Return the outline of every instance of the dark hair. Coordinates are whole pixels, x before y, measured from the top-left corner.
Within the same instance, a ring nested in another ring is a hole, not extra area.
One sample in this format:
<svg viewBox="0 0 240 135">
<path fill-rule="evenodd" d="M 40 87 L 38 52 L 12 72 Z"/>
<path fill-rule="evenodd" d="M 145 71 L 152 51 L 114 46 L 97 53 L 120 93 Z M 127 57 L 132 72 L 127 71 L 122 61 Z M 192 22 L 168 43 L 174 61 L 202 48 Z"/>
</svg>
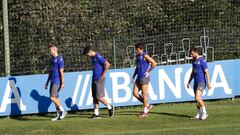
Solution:
<svg viewBox="0 0 240 135">
<path fill-rule="evenodd" d="M 190 49 L 189 53 L 193 52 L 197 53 L 195 52 L 199 53 L 199 50 L 195 47 L 194 47 Z"/>
<path fill-rule="evenodd" d="M 91 47 L 88 46 L 83 49 L 83 53 L 81 54 L 86 55 L 91 49 L 92 51 Z"/>
<path fill-rule="evenodd" d="M 136 50 L 137 48 L 144 49 L 145 47 L 146 46 L 142 43 L 137 43 L 135 46 Z"/>
<path fill-rule="evenodd" d="M 55 42 L 51 42 L 48 44 L 48 48 L 57 47 L 57 43 Z"/>
</svg>

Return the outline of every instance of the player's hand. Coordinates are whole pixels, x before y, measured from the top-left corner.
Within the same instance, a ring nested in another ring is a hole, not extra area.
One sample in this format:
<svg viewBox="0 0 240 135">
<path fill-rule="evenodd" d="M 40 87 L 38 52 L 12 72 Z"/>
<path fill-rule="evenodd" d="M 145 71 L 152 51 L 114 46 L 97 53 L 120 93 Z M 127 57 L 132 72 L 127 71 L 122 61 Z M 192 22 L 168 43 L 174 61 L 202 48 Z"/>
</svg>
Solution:
<svg viewBox="0 0 240 135">
<path fill-rule="evenodd" d="M 64 89 L 64 83 L 61 84 L 61 89 Z"/>
<path fill-rule="evenodd" d="M 149 77 L 150 74 L 148 70 L 145 74 L 146 77 Z"/>
<path fill-rule="evenodd" d="M 208 83 L 208 90 L 211 90 L 212 88 L 212 84 L 210 83 Z"/>
<path fill-rule="evenodd" d="M 133 77 L 131 81 L 134 85 L 135 82 L 135 79 Z"/>
<path fill-rule="evenodd" d="M 100 79 L 101 80 L 105 79 L 105 74 L 103 74 Z"/>
<path fill-rule="evenodd" d="M 190 88 L 190 84 L 188 82 L 187 84 L 187 88 L 189 89 Z"/>
<path fill-rule="evenodd" d="M 47 91 L 48 87 L 48 84 L 45 84 L 45 88 Z"/>
</svg>

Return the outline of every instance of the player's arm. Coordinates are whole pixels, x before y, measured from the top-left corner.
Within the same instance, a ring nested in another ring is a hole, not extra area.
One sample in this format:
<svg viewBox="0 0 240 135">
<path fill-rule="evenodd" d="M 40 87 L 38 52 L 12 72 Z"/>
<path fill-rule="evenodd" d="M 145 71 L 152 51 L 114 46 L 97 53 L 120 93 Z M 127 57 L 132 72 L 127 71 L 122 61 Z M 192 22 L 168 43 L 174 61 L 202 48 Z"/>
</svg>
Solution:
<svg viewBox="0 0 240 135">
<path fill-rule="evenodd" d="M 110 65 L 110 63 L 106 60 L 104 64 L 104 70 L 102 74 L 101 79 L 104 79 L 108 69 L 109 69 Z"/>
<path fill-rule="evenodd" d="M 65 66 L 64 61 L 61 57 L 58 61 L 58 65 L 60 74 L 60 78 L 61 84 L 60 88 L 63 89 L 64 87 L 64 64 Z"/>
<path fill-rule="evenodd" d="M 190 84 L 194 76 L 194 74 L 193 70 L 192 70 L 189 80 L 187 84 L 187 88 L 190 88 Z"/>
<path fill-rule="evenodd" d="M 61 68 L 60 70 L 61 82 L 61 89 L 65 88 L 64 87 L 64 68 Z"/>
<path fill-rule="evenodd" d="M 48 85 L 51 79 L 51 72 L 49 72 L 47 80 L 45 85 L 45 89 L 49 88 L 48 87 Z"/>
<path fill-rule="evenodd" d="M 205 74 L 207 81 L 208 85 L 208 89 L 211 89 L 212 86 L 211 85 L 210 77 L 208 69 L 207 62 L 204 60 L 201 61 L 201 66 Z"/>
<path fill-rule="evenodd" d="M 154 59 L 149 56 L 150 55 L 145 55 L 144 57 L 146 61 L 147 61 L 151 64 L 151 68 L 146 72 L 147 77 L 153 69 L 157 66 L 157 64 Z"/>
<path fill-rule="evenodd" d="M 210 77 L 208 70 L 208 68 L 204 69 L 204 71 L 207 79 L 208 85 L 208 89 L 211 89 L 212 88 L 211 84 Z"/>
<path fill-rule="evenodd" d="M 138 67 L 136 67 L 134 73 L 132 77 L 133 80 L 137 74 L 138 70 Z"/>
</svg>

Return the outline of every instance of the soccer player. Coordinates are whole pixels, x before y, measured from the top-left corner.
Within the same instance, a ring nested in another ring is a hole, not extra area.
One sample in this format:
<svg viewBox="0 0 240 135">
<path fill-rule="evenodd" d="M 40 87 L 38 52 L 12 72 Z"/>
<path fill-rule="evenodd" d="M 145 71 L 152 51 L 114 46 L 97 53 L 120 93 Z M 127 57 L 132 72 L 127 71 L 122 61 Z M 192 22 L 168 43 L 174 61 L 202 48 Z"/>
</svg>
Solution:
<svg viewBox="0 0 240 135">
<path fill-rule="evenodd" d="M 138 116 L 143 117 L 147 117 L 152 107 L 152 105 L 149 105 L 148 100 L 148 86 L 150 78 L 149 77 L 150 72 L 155 68 L 157 64 L 144 50 L 144 45 L 143 43 L 139 43 L 135 45 L 136 53 L 136 63 L 137 65 L 134 73 L 132 78 L 134 83 L 135 77 L 137 74 L 137 78 L 134 84 L 133 93 L 133 94 L 139 101 L 143 103 L 144 108 L 143 112 Z M 142 95 L 139 94 L 139 92 L 141 89 Z M 151 68 L 150 66 L 151 63 Z"/>
<path fill-rule="evenodd" d="M 58 49 L 55 43 L 50 43 L 49 46 L 50 53 L 52 57 L 51 64 L 51 69 L 49 74 L 48 77 L 47 81 L 45 85 L 45 89 L 48 89 L 48 85 L 50 81 L 50 98 L 55 105 L 57 112 L 56 117 L 50 120 L 54 121 L 63 119 L 66 115 L 67 113 L 63 108 L 60 101 L 59 96 L 59 91 L 64 88 L 64 61 L 61 56 L 58 55 Z"/>
<path fill-rule="evenodd" d="M 83 55 L 86 55 L 91 58 L 93 67 L 92 84 L 92 93 L 94 108 L 94 113 L 91 118 L 94 119 L 96 119 L 101 118 L 99 112 L 99 101 L 105 105 L 108 109 L 109 115 L 109 117 L 112 117 L 114 114 L 114 107 L 108 103 L 108 101 L 104 98 L 105 96 L 104 85 L 105 87 L 105 77 L 106 73 L 110 66 L 109 62 L 105 59 L 98 53 L 94 51 L 89 47 L 85 47 L 83 51 Z"/>
<path fill-rule="evenodd" d="M 199 55 L 198 50 L 197 48 L 193 48 L 191 49 L 190 50 L 190 54 L 191 54 L 193 58 L 192 65 L 192 72 L 189 80 L 187 84 L 187 87 L 190 88 L 190 83 L 194 78 L 194 90 L 195 98 L 197 105 L 197 115 L 192 119 L 198 119 L 205 120 L 208 116 L 205 105 L 201 97 L 206 86 L 207 83 L 208 89 L 211 89 L 211 85 L 210 78 L 208 70 L 207 62 Z"/>
</svg>

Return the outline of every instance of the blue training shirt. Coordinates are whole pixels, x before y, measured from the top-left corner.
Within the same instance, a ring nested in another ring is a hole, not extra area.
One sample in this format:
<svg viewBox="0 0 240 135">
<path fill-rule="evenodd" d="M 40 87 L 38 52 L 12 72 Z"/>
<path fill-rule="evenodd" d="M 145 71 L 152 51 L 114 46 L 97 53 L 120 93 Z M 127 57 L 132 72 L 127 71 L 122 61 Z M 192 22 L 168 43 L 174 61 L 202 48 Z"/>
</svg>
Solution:
<svg viewBox="0 0 240 135">
<path fill-rule="evenodd" d="M 92 79 L 94 80 L 98 80 L 102 77 L 101 76 L 103 73 L 105 65 L 105 63 L 107 60 L 103 58 L 100 54 L 96 53 L 96 54 L 95 56 L 90 59 L 92 59 L 93 69 L 93 74 Z"/>
<path fill-rule="evenodd" d="M 136 62 L 137 66 L 136 69 L 137 75 L 137 79 L 141 79 L 147 76 L 145 74 L 149 68 L 149 62 L 144 59 L 144 56 L 147 54 L 144 52 L 141 54 L 136 55 Z"/>
<path fill-rule="evenodd" d="M 52 57 L 51 64 L 51 72 L 50 70 L 51 74 L 51 83 L 54 84 L 60 84 L 61 82 L 61 78 L 60 69 L 63 68 L 64 68 L 64 61 L 62 57 L 58 55 L 59 56 L 57 56 L 53 58 Z"/>
<path fill-rule="evenodd" d="M 201 58 L 196 59 L 198 60 L 193 60 L 192 62 L 194 77 L 194 84 L 202 83 L 206 85 L 206 78 L 204 70 L 208 68 L 206 60 L 204 60 L 204 59 L 200 57 Z"/>
</svg>

